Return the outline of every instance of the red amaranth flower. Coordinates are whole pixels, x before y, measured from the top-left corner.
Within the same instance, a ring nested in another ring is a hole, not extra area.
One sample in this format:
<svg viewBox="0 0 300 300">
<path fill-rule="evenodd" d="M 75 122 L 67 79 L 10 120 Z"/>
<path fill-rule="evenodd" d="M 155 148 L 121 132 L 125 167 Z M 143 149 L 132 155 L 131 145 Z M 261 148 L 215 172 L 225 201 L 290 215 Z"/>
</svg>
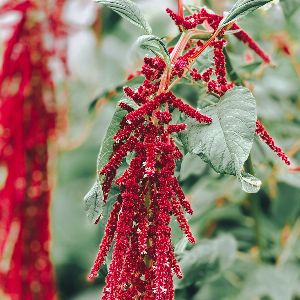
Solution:
<svg viewBox="0 0 300 300">
<path fill-rule="evenodd" d="M 166 66 L 165 62 L 159 57 L 158 58 L 157 56 L 153 58 L 147 57 L 144 58 L 144 64 L 142 68 L 141 73 L 142 74 L 149 80 L 151 81 L 156 80 L 160 78 Z"/>
<path fill-rule="evenodd" d="M 212 122 L 212 119 L 209 117 L 202 114 L 198 111 L 193 108 L 189 105 L 183 102 L 182 100 L 175 97 L 172 97 L 170 100 L 170 104 L 175 108 L 184 113 L 188 116 L 195 119 L 199 122 L 202 123 L 206 123 L 208 124 Z"/>
<path fill-rule="evenodd" d="M 172 9 L 167 8 L 166 11 L 170 16 L 177 26 L 182 26 L 185 30 L 193 29 L 204 22 L 206 19 L 206 15 L 203 15 L 204 10 L 201 10 L 201 11 L 190 16 L 184 17 L 178 15 L 171 10 Z"/>
<path fill-rule="evenodd" d="M 266 130 L 262 124 L 259 120 L 257 120 L 256 125 L 256 133 L 262 140 L 264 142 L 268 145 L 271 150 L 275 152 L 277 156 L 281 158 L 284 162 L 285 164 L 289 166 L 291 163 L 287 155 L 283 152 L 281 148 L 275 145 L 275 143 L 273 139 Z"/>
<path fill-rule="evenodd" d="M 139 107 L 133 110 L 125 107 L 128 112 L 121 122 L 119 131 L 114 136 L 114 152 L 106 165 L 100 171 L 103 181 L 102 189 L 106 200 L 113 182 L 119 186 L 120 193 L 109 218 L 96 260 L 88 277 L 92 279 L 96 277 L 112 243 L 114 242 L 112 260 L 106 280 L 102 299 L 135 299 L 139 298 L 150 299 L 173 300 L 174 292 L 172 273 L 181 278 L 182 274 L 176 261 L 171 240 L 170 222 L 172 213 L 176 218 L 180 226 L 190 242 L 195 242 L 183 212 L 193 213 L 191 207 L 184 195 L 174 174 L 176 165 L 174 161 L 183 157 L 171 135 L 186 129 L 186 124 L 169 124 L 172 120 L 172 114 L 168 111 L 171 106 L 202 123 L 209 124 L 212 120 L 178 98 L 171 92 L 158 93 L 157 84 L 151 84 L 148 77 L 140 87 L 135 91 L 129 88 L 123 89 L 126 95 L 137 102 Z M 120 177 L 115 180 L 116 171 L 121 162 L 128 152 L 134 152 L 135 156 L 127 169 Z M 157 63 L 160 59 L 144 59 L 149 66 L 157 68 Z M 159 63 L 163 71 L 163 64 Z"/>
<path fill-rule="evenodd" d="M 184 17 L 178 15 L 168 8 L 166 11 L 170 16 L 177 26 L 181 26 L 187 30 L 196 28 L 199 25 L 203 24 L 204 21 L 206 21 L 212 29 L 216 31 L 223 17 L 213 13 L 210 13 L 204 8 L 190 16 Z M 234 35 L 257 54 L 257 55 L 261 57 L 264 62 L 269 63 L 271 62 L 269 55 L 256 43 L 251 36 L 235 23 L 231 27 L 232 30 L 237 30 Z M 218 35 L 220 36 L 224 33 L 223 31 Z"/>
<path fill-rule="evenodd" d="M 171 75 L 172 77 L 177 76 L 180 78 L 183 76 L 184 71 L 188 66 L 190 57 L 194 54 L 195 50 L 195 48 L 191 48 L 193 49 L 188 50 L 185 54 L 179 57 L 176 61 L 172 70 L 172 74 Z"/>
<path fill-rule="evenodd" d="M 196 68 L 193 68 L 191 72 L 190 73 L 190 74 L 193 79 L 193 80 L 198 81 L 202 79 L 202 76 L 201 75 Z"/>
<path fill-rule="evenodd" d="M 271 61 L 271 60 L 268 54 L 250 37 L 248 33 L 241 29 L 237 24 L 233 24 L 232 29 L 233 30 L 239 30 L 233 34 L 235 35 L 235 36 L 251 49 L 259 56 L 261 57 L 264 62 L 269 64 Z"/>
<path fill-rule="evenodd" d="M 50 239 L 49 228 L 49 211 L 50 191 L 47 168 L 48 158 L 48 144 L 49 138 L 54 137 L 56 118 L 56 110 L 52 77 L 48 64 L 52 56 L 61 57 L 65 52 L 61 47 L 58 52 L 56 45 L 56 40 L 64 41 L 65 35 L 58 29 L 62 27 L 61 12 L 64 1 L 57 1 L 53 7 L 53 11 L 37 1 L 29 0 L 8 1 L 0 6 L 0 14 L 17 13 L 19 18 L 11 27 L 11 33 L 5 42 L 0 79 L 0 131 L 4 133 L 0 137 L 0 165 L 8 170 L 4 186 L 0 192 L 0 261 L 5 263 L 5 267 L 0 268 L 0 290 L 12 300 L 30 299 L 40 299 L 51 300 L 55 299 L 55 292 L 52 267 L 49 256 Z M 52 36 L 55 46 L 48 48 L 44 42 L 45 35 Z M 45 15 L 44 19 L 40 20 L 41 13 Z"/>
</svg>

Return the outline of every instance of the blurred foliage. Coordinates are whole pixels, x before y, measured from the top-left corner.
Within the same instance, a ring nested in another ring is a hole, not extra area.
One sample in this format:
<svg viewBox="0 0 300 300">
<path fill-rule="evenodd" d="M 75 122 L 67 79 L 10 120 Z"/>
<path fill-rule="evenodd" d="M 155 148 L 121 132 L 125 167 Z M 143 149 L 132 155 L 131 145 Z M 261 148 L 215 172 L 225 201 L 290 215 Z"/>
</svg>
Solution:
<svg viewBox="0 0 300 300">
<path fill-rule="evenodd" d="M 236 179 L 232 176 L 223 176 L 214 172 L 197 156 L 187 154 L 178 168 L 179 178 L 190 199 L 195 212 L 189 223 L 198 239 L 197 245 L 191 248 L 180 234 L 178 228 L 174 228 L 174 235 L 177 241 L 176 252 L 185 275 L 184 280 L 176 282 L 176 300 L 252 300 L 256 299 L 289 300 L 300 299 L 300 174 L 291 172 L 257 138 L 253 151 L 256 175 L 264 182 L 259 194 L 251 195 L 242 192 Z M 131 48 L 141 31 L 120 18 L 117 14 L 105 8 L 98 11 L 98 6 L 88 1 L 71 0 L 67 13 L 68 17 L 81 23 L 83 27 L 70 38 L 69 64 L 72 75 L 68 83 L 70 98 L 70 124 L 66 140 L 86 136 L 75 150 L 62 152 L 57 161 L 58 169 L 57 182 L 52 204 L 52 255 L 56 270 L 60 300 L 99 299 L 106 271 L 104 266 L 97 283 L 87 283 L 86 276 L 95 256 L 104 228 L 104 224 L 90 225 L 85 215 L 82 199 L 94 180 L 97 153 L 101 142 L 122 92 L 121 87 L 130 73 L 137 69 L 141 62 L 142 52 Z M 252 90 L 257 100 L 259 116 L 280 145 L 292 156 L 295 164 L 300 165 L 300 0 L 281 0 L 279 4 L 272 5 L 269 9 L 261 9 L 239 22 L 272 56 L 275 68 L 266 68 L 253 53 L 233 37 L 229 37 L 231 46 L 228 52 L 236 71 Z M 175 8 L 175 1 L 145 1 L 137 1 L 153 28 L 153 32 L 160 37 L 176 36 L 177 30 L 163 10 L 168 6 Z M 204 106 L 210 99 L 201 87 L 195 88 L 185 82 L 176 88 L 175 93 L 194 105 Z M 233 1 L 202 1 L 216 11 L 229 10 Z M 209 51 L 200 57 L 198 64 L 209 63 Z M 84 135 L 87 123 L 92 124 Z"/>
</svg>

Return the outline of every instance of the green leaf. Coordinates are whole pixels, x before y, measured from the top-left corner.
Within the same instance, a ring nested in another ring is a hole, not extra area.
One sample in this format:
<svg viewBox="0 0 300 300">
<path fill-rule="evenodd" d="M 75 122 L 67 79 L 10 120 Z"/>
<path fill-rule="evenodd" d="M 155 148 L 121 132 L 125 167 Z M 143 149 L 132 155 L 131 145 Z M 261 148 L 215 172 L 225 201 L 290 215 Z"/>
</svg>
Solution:
<svg viewBox="0 0 300 300">
<path fill-rule="evenodd" d="M 242 190 L 248 193 L 257 193 L 260 189 L 262 183 L 261 180 L 252 175 L 248 173 L 241 173 L 238 177 L 239 180 L 241 184 Z"/>
<path fill-rule="evenodd" d="M 159 56 L 167 63 L 169 67 L 171 63 L 169 53 L 167 49 L 165 44 L 162 39 L 154 35 L 144 35 L 139 37 L 135 44 L 135 45 L 141 47 L 139 48 L 145 49 L 150 51 L 154 54 Z"/>
<path fill-rule="evenodd" d="M 300 210 L 300 203 L 299 198 L 300 192 L 300 188 L 291 186 L 285 183 L 279 182 L 277 186 L 277 190 L 276 197 L 272 202 L 272 206 L 271 210 L 274 217 L 274 221 L 280 226 L 284 226 L 286 224 L 293 224 L 299 216 Z"/>
<path fill-rule="evenodd" d="M 92 223 L 96 223 L 99 218 L 100 218 L 102 213 L 102 209 L 103 193 L 100 185 L 98 181 L 97 180 L 89 191 L 85 196 L 84 199 L 84 208 L 86 212 L 88 218 Z"/>
<path fill-rule="evenodd" d="M 200 175 L 204 170 L 206 166 L 201 160 L 199 157 L 194 154 L 190 153 L 187 153 L 183 158 L 181 165 L 180 172 L 180 180 L 183 181 L 187 179 L 190 175 Z"/>
<path fill-rule="evenodd" d="M 88 107 L 88 111 L 89 113 L 93 113 L 95 110 L 98 102 L 102 100 L 103 98 L 107 98 L 109 94 L 109 91 L 105 91 L 103 92 L 93 99 L 90 103 Z"/>
<path fill-rule="evenodd" d="M 127 20 L 133 24 L 141 28 L 145 31 L 145 33 L 149 34 L 153 33 L 151 27 L 142 14 L 137 5 L 133 2 L 129 0 L 96 0 L 94 1 L 107 6 Z"/>
<path fill-rule="evenodd" d="M 238 0 L 229 12 L 222 20 L 219 25 L 218 30 L 219 31 L 230 23 L 234 22 L 259 8 L 274 0 Z"/>
<path fill-rule="evenodd" d="M 277 300 L 290 299 L 296 299 L 292 296 L 298 295 L 300 293 L 295 293 L 299 285 L 299 275 L 297 269 L 293 268 L 280 269 L 273 266 L 260 266 L 248 277 L 244 285 L 241 293 L 237 299 L 243 300 L 258 299 L 262 299 L 262 297 L 268 297 L 267 299 Z"/>
<path fill-rule="evenodd" d="M 188 128 L 182 140 L 189 152 L 199 155 L 204 161 L 210 164 L 215 171 L 219 173 L 235 175 L 240 174 L 244 163 L 248 157 L 252 146 L 255 133 L 257 115 L 256 114 L 256 102 L 251 92 L 247 89 L 243 87 L 235 87 L 225 93 L 217 104 L 206 107 L 201 111 L 206 115 L 212 117 L 213 121 L 210 125 L 203 125 L 192 119 L 188 118 L 186 122 L 188 126 Z"/>
<path fill-rule="evenodd" d="M 97 158 L 97 174 L 98 174 L 100 170 L 104 167 L 109 160 L 111 155 L 113 151 L 113 147 L 114 141 L 113 137 L 117 132 L 120 128 L 120 124 L 122 120 L 127 113 L 127 111 L 123 109 L 118 105 L 117 104 L 116 110 L 112 118 L 112 120 L 108 128 L 106 133 Z M 130 99 L 123 99 L 119 101 L 125 103 L 135 109 L 138 107 L 137 104 Z M 103 176 L 99 176 L 98 178 L 100 182 L 101 185 L 103 181 Z"/>
<path fill-rule="evenodd" d="M 106 90 L 101 93 L 94 98 L 90 103 L 88 109 L 88 113 L 93 113 L 96 107 L 98 102 L 105 98 L 109 100 L 114 100 L 111 98 L 117 98 L 119 99 L 123 93 L 123 87 L 126 86 L 132 87 L 137 86 L 143 83 L 144 79 L 145 79 L 144 76 L 136 76 L 136 77 L 121 83 L 112 90 Z M 113 94 L 113 96 L 110 95 Z"/>
<path fill-rule="evenodd" d="M 175 284 L 177 289 L 181 289 L 186 287 L 203 281 L 216 276 L 223 272 L 231 266 L 235 260 L 237 248 L 237 241 L 230 235 L 223 235 L 213 240 L 203 240 L 189 251 L 184 252 L 180 263 L 184 276 L 182 280 L 176 280 Z"/>
<path fill-rule="evenodd" d="M 103 194 L 101 184 L 103 183 L 104 177 L 99 175 L 99 171 L 104 167 L 109 160 L 113 151 L 113 147 L 114 141 L 113 137 L 120 128 L 120 123 L 125 115 L 127 114 L 127 111 L 122 109 L 118 104 L 116 110 L 112 118 L 112 120 L 108 128 L 100 149 L 97 159 L 97 180 L 89 191 L 84 198 L 84 207 L 88 217 L 90 221 L 94 223 L 102 217 L 103 211 Z M 123 99 L 119 102 L 124 102 L 134 108 L 137 108 L 137 106 L 132 100 L 128 99 Z"/>
<path fill-rule="evenodd" d="M 255 62 L 240 66 L 239 69 L 240 67 L 241 71 L 249 72 L 253 72 L 254 71 L 260 66 L 261 66 L 262 62 L 260 61 L 255 61 Z"/>
</svg>

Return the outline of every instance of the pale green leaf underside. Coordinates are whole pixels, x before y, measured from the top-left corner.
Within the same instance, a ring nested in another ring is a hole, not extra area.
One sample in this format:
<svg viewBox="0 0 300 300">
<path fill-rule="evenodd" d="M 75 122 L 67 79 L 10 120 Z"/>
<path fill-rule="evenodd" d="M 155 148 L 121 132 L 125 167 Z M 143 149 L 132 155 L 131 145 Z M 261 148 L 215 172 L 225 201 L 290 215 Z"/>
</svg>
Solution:
<svg viewBox="0 0 300 300">
<path fill-rule="evenodd" d="M 227 25 L 232 22 L 234 22 L 250 13 L 268 3 L 274 1 L 272 0 L 238 0 L 229 12 L 226 17 L 224 17 L 222 21 L 220 23 L 218 29 L 218 31 L 225 27 Z"/>
<path fill-rule="evenodd" d="M 159 56 L 170 66 L 170 58 L 169 53 L 162 39 L 154 35 L 143 35 L 138 38 L 135 45 L 139 46 L 140 48 L 148 50 L 155 54 Z"/>
<path fill-rule="evenodd" d="M 109 160 L 113 151 L 113 147 L 114 141 L 113 136 L 116 134 L 120 127 L 120 123 L 125 115 L 128 113 L 119 106 L 117 106 L 111 122 L 108 128 L 101 146 L 99 152 L 97 159 L 97 177 L 96 181 L 93 186 L 84 198 L 84 205 L 86 213 L 90 221 L 94 223 L 100 218 L 102 217 L 103 207 L 103 194 L 101 185 L 103 181 L 103 177 L 99 175 L 99 171 L 104 167 Z M 137 106 L 132 100 L 128 99 L 123 99 L 119 102 L 124 102 L 134 108 Z"/>
<path fill-rule="evenodd" d="M 84 208 L 86 212 L 87 216 L 90 221 L 90 222 L 94 223 L 101 217 L 102 213 L 102 209 L 103 193 L 100 185 L 98 181 L 96 181 L 92 187 L 86 195 L 85 194 L 84 201 Z"/>
<path fill-rule="evenodd" d="M 151 26 L 149 24 L 142 14 L 137 5 L 133 2 L 129 0 L 93 0 L 96 2 L 107 6 L 117 13 L 125 19 L 144 30 L 146 34 L 151 34 L 152 32 Z"/>
<path fill-rule="evenodd" d="M 202 125 L 192 119 L 187 119 L 188 129 L 183 139 L 187 147 L 188 151 L 198 155 L 206 162 L 210 164 L 215 171 L 219 173 L 235 175 L 240 174 L 244 163 L 249 156 L 253 141 L 255 132 L 257 115 L 256 112 L 256 103 L 254 98 L 250 91 L 243 87 L 236 87 L 226 92 L 217 105 L 209 106 L 202 110 L 203 113 L 211 117 L 214 121 L 209 125 Z"/>
</svg>

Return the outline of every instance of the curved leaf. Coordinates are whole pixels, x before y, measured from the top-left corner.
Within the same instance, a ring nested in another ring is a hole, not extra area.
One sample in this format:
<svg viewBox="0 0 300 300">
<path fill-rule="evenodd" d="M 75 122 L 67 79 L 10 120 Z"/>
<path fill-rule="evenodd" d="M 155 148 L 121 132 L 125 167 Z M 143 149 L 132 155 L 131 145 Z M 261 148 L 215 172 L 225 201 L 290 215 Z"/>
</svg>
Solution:
<svg viewBox="0 0 300 300">
<path fill-rule="evenodd" d="M 240 174 L 244 163 L 248 157 L 251 149 L 255 133 L 255 125 L 257 117 L 256 112 L 256 102 L 251 92 L 247 89 L 243 87 L 236 87 L 226 92 L 217 105 L 209 106 L 202 110 L 205 115 L 212 117 L 213 121 L 210 125 L 203 125 L 191 119 L 187 119 L 188 129 L 183 138 L 183 142 L 187 143 L 187 147 L 188 151 L 198 155 L 206 162 L 209 163 L 216 172 L 224 174 L 224 173 L 234 175 Z"/>
<path fill-rule="evenodd" d="M 150 51 L 156 55 L 159 56 L 170 66 L 171 63 L 169 53 L 167 49 L 165 44 L 162 39 L 154 35 L 144 35 L 139 37 L 135 44 L 135 45 L 141 47 L 139 48 L 145 49 Z"/>
<path fill-rule="evenodd" d="M 133 24 L 141 28 L 145 31 L 145 33 L 149 34 L 153 33 L 151 27 L 142 14 L 137 5 L 133 2 L 129 0 L 95 0 L 95 2 L 102 4 L 107 6 L 127 20 L 129 21 Z"/>
</svg>

